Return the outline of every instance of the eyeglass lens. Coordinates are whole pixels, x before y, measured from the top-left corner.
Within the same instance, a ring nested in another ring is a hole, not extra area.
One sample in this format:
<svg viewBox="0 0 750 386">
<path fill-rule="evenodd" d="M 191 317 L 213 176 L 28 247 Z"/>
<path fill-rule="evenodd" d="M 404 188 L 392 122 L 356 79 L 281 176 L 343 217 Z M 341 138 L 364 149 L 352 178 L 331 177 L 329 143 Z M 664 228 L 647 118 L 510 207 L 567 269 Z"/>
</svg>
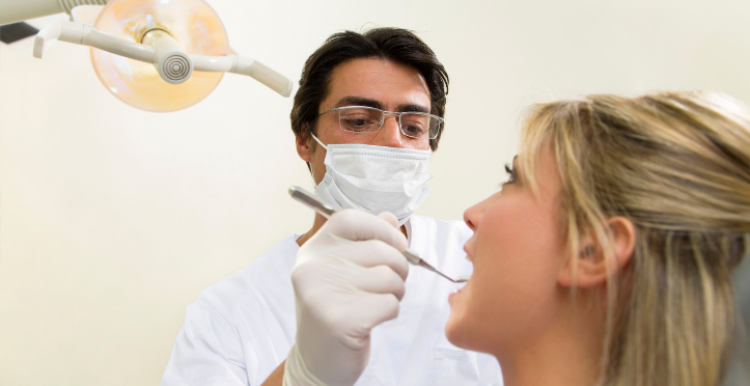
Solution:
<svg viewBox="0 0 750 386">
<path fill-rule="evenodd" d="M 366 133 L 377 132 L 381 127 L 385 118 L 384 112 L 378 109 L 362 107 L 350 107 L 338 110 L 340 126 L 342 130 L 356 133 Z M 437 136 L 440 125 L 439 120 L 427 114 L 406 112 L 400 114 L 400 128 L 403 135 L 413 138 L 426 138 L 431 139 Z"/>
</svg>

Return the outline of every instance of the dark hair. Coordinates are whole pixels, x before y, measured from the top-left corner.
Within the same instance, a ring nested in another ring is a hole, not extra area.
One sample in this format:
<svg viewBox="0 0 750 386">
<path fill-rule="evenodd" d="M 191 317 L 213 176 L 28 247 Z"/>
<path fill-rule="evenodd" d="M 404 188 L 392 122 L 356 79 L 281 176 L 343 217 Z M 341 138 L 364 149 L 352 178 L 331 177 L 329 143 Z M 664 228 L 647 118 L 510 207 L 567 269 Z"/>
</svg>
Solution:
<svg viewBox="0 0 750 386">
<path fill-rule="evenodd" d="M 346 31 L 331 35 L 322 46 L 309 57 L 305 64 L 290 116 L 292 129 L 296 136 L 307 137 L 309 131 L 314 132 L 319 106 L 329 91 L 332 71 L 339 65 L 354 59 L 379 58 L 414 68 L 423 76 L 429 89 L 431 101 L 431 113 L 443 117 L 445 112 L 445 108 L 449 79 L 444 67 L 438 60 L 433 51 L 411 31 L 398 28 L 375 28 L 362 33 Z M 430 148 L 436 151 L 442 130 L 437 138 L 430 140 Z"/>
</svg>

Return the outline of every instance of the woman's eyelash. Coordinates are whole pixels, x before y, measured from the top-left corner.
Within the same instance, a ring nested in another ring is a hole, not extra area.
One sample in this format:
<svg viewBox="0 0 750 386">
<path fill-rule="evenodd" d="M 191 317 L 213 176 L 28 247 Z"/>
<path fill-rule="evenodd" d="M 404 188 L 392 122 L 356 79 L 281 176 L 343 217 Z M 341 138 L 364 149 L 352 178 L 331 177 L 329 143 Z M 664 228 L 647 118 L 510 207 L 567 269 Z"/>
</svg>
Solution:
<svg viewBox="0 0 750 386">
<path fill-rule="evenodd" d="M 505 171 L 506 171 L 508 175 L 508 180 L 504 184 L 513 183 L 516 181 L 516 171 L 509 164 L 505 164 Z"/>
</svg>

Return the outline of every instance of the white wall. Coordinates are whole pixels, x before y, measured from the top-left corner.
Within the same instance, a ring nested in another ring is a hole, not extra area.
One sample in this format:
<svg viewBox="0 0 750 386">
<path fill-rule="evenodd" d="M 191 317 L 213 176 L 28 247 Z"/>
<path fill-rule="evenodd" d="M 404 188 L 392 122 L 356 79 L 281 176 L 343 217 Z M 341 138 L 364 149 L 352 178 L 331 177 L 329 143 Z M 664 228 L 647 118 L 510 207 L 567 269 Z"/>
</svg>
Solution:
<svg viewBox="0 0 750 386">
<path fill-rule="evenodd" d="M 312 185 L 305 165 L 297 158 L 287 117 L 292 103 L 249 79 L 228 74 L 214 93 L 201 103 L 183 111 L 160 115 L 136 110 L 118 101 L 101 86 L 90 66 L 87 48 L 58 44 L 44 60 L 18 56 L 0 47 L 0 385 L 157 385 L 184 317 L 184 310 L 203 289 L 242 268 L 274 243 L 292 232 L 306 232 L 313 215 L 284 193 L 291 184 Z M 432 163 L 434 191 L 418 213 L 459 220 L 465 208 L 494 192 L 505 177 L 501 168 L 514 154 L 520 112 L 531 103 L 597 92 L 610 92 L 631 95 L 657 89 L 714 89 L 750 101 L 750 1 L 634 0 L 626 2 L 571 0 L 560 1 L 326 0 L 208 1 L 223 18 L 233 47 L 240 53 L 255 57 L 297 80 L 305 58 L 332 32 L 371 26 L 399 26 L 414 29 L 436 51 L 451 75 L 446 132 Z"/>
</svg>

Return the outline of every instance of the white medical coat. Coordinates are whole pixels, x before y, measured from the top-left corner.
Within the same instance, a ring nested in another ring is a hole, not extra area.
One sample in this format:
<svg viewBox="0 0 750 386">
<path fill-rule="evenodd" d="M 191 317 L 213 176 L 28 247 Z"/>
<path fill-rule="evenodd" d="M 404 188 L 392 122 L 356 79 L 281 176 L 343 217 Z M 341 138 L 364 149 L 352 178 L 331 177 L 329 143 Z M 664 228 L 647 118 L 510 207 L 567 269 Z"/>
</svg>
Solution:
<svg viewBox="0 0 750 386">
<path fill-rule="evenodd" d="M 204 291 L 186 311 L 186 320 L 177 338 L 162 380 L 162 386 L 203 385 L 252 386 L 261 385 L 274 369 L 283 362 L 295 341 L 296 319 L 291 273 L 299 247 L 295 241 L 300 235 L 294 234 L 277 244 L 247 267 Z M 401 302 L 398 317 L 374 328 L 371 333 L 371 354 L 367 368 L 357 382 L 356 386 L 444 386 L 503 385 L 498 363 L 494 357 L 458 349 L 446 340 L 444 329 L 450 310 L 446 297 L 459 286 L 420 267 L 411 266 L 405 285 L 406 292 Z M 472 268 L 464 257 L 463 246 L 472 233 L 464 223 L 456 221 L 449 222 L 421 216 L 413 216 L 407 224 L 411 249 L 442 272 L 454 277 L 470 273 Z"/>
</svg>

